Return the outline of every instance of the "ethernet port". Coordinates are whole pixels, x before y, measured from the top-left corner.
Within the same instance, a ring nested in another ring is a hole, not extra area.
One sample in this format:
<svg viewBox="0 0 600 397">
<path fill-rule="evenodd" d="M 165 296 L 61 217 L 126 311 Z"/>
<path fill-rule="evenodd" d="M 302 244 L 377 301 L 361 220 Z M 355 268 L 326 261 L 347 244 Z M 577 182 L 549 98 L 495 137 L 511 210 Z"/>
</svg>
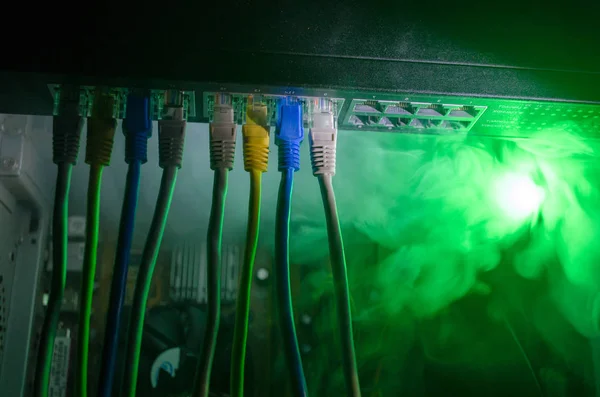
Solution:
<svg viewBox="0 0 600 397">
<path fill-rule="evenodd" d="M 453 109 L 448 113 L 448 117 L 459 118 L 474 118 L 476 117 L 478 113 L 478 109 L 475 108 L 471 106 L 464 106 L 459 108 Z"/>
<path fill-rule="evenodd" d="M 409 126 L 416 129 L 423 129 L 427 128 L 427 126 L 428 120 L 416 119 L 412 119 L 414 120 L 410 121 Z"/>
<path fill-rule="evenodd" d="M 349 119 L 349 123 L 353 125 L 361 127 L 364 126 L 369 126 L 378 125 L 380 121 L 380 117 L 374 116 L 370 116 L 352 115 Z"/>
<path fill-rule="evenodd" d="M 362 120 L 357 116 L 355 115 L 351 115 L 348 121 L 351 125 L 362 127 L 364 124 Z"/>
<path fill-rule="evenodd" d="M 367 101 L 363 103 L 356 104 L 354 108 L 354 112 L 361 113 L 381 113 L 383 109 L 380 103 L 376 101 Z"/>
<path fill-rule="evenodd" d="M 382 117 L 379 122 L 378 124 L 381 126 L 387 127 L 391 128 L 394 127 L 394 122 L 393 124 L 392 120 L 387 117 Z"/>
<path fill-rule="evenodd" d="M 397 103 L 399 104 L 394 104 L 387 107 L 385 111 L 386 114 L 395 115 L 405 115 L 409 116 L 414 115 L 415 111 L 415 108 L 409 103 Z"/>
<path fill-rule="evenodd" d="M 438 117 L 446 115 L 446 111 L 442 105 L 429 105 L 431 106 L 420 108 L 418 109 L 417 114 L 417 115 L 422 116 L 431 116 Z"/>
</svg>

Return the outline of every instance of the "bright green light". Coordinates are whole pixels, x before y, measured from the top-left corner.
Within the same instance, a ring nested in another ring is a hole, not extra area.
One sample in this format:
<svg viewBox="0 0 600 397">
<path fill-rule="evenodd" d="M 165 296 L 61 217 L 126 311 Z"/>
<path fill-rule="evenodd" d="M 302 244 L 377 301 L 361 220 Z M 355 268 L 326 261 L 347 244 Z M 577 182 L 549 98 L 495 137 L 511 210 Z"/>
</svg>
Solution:
<svg viewBox="0 0 600 397">
<path fill-rule="evenodd" d="M 544 189 L 540 187 L 527 175 L 515 173 L 509 173 L 504 175 L 496 181 L 495 188 L 495 196 L 498 204 L 507 216 L 516 220 L 520 220 L 532 215 L 538 211 L 545 197 Z"/>
</svg>

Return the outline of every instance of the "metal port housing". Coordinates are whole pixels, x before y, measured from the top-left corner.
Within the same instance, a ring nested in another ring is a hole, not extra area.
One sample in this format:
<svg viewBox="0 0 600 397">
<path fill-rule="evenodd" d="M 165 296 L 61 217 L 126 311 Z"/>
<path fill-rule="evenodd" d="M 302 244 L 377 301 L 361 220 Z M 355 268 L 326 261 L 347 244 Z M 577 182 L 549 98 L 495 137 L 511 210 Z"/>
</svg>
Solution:
<svg viewBox="0 0 600 397">
<path fill-rule="evenodd" d="M 341 128 L 347 127 L 377 129 L 396 130 L 402 132 L 429 133 L 469 132 L 488 107 L 459 104 L 431 103 L 421 102 L 406 102 L 371 100 L 353 99 L 347 112 L 346 117 L 340 125 Z"/>
</svg>

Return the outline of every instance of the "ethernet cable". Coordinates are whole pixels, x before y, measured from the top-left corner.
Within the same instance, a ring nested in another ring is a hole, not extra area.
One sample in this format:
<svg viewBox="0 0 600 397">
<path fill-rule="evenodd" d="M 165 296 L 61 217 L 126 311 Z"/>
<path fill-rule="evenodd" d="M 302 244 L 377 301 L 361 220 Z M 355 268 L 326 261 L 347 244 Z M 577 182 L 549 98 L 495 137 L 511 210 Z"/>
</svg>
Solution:
<svg viewBox="0 0 600 397">
<path fill-rule="evenodd" d="M 95 95 L 91 116 L 88 120 L 87 127 L 86 163 L 90 165 L 86 220 L 86 237 L 82 275 L 82 283 L 80 297 L 79 324 L 77 343 L 77 359 L 78 363 L 76 375 L 77 395 L 81 397 L 87 397 L 87 385 L 89 341 L 91 314 L 96 267 L 99 227 L 100 196 L 103 167 L 110 165 L 110 161 L 117 121 L 114 116 L 115 100 L 113 96 L 106 94 L 99 93 Z"/>
<path fill-rule="evenodd" d="M 166 224 L 168 213 L 170 208 L 178 171 L 182 166 L 186 124 L 182 96 L 179 92 L 174 102 L 169 101 L 164 109 L 166 113 L 158 123 L 159 153 L 159 166 L 163 168 L 163 172 L 156 205 L 150 228 L 142 254 L 142 258 L 138 273 L 133 299 L 125 363 L 125 382 L 123 390 L 123 396 L 135 397 L 136 392 L 139 362 L 147 300 L 149 295 L 153 274 Z"/>
<path fill-rule="evenodd" d="M 244 373 L 250 304 L 250 297 L 253 269 L 258 242 L 260 218 L 261 196 L 261 185 L 262 173 L 267 171 L 269 148 L 269 129 L 267 119 L 267 107 L 263 104 L 259 104 L 249 101 L 246 114 L 247 121 L 242 128 L 243 140 L 244 168 L 250 175 L 250 193 L 247 232 L 243 266 L 240 273 L 231 361 L 230 384 L 230 394 L 234 397 L 243 397 L 244 391 Z"/>
<path fill-rule="evenodd" d="M 313 173 L 318 179 L 325 211 L 329 243 L 331 263 L 337 307 L 338 323 L 342 346 L 342 360 L 347 396 L 360 397 L 361 395 L 354 345 L 352 321 L 346 263 L 342 235 L 337 210 L 332 180 L 336 170 L 336 156 L 337 130 L 330 100 L 321 100 L 316 111 L 312 115 L 312 127 L 309 133 L 310 151 Z"/>
<path fill-rule="evenodd" d="M 129 95 L 127 100 L 126 115 L 122 125 L 126 141 L 125 145 L 125 160 L 128 165 L 128 169 L 120 223 L 109 303 L 103 349 L 98 396 L 108 397 L 112 395 L 115 367 L 116 369 L 119 341 L 119 334 L 123 304 L 127 285 L 127 276 L 130 254 L 134 232 L 134 227 L 139 190 L 141 165 L 147 162 L 147 142 L 151 135 L 152 127 L 149 98 L 145 96 Z"/>
<path fill-rule="evenodd" d="M 207 323 L 200 360 L 195 377 L 193 395 L 197 397 L 208 397 L 210 389 L 210 381 L 212 366 L 214 359 L 220 322 L 220 303 L 221 293 L 220 288 L 222 237 L 224 210 L 228 181 L 228 173 L 233 167 L 235 152 L 236 130 L 233 108 L 228 95 L 220 95 L 214 109 L 214 118 L 209 128 L 210 138 L 210 166 L 214 173 L 213 195 L 207 235 Z"/>
<path fill-rule="evenodd" d="M 276 132 L 276 143 L 279 148 L 278 157 L 279 162 L 278 168 L 282 175 L 280 184 L 276 215 L 276 230 L 275 251 L 276 273 L 276 287 L 279 317 L 282 335 L 284 352 L 292 383 L 292 395 L 296 397 L 307 396 L 307 387 L 302 365 L 294 321 L 289 272 L 289 224 L 291 212 L 291 202 L 294 172 L 298 171 L 300 167 L 300 146 L 304 136 L 302 113 L 302 108 L 300 104 L 288 102 L 280 103 Z"/>
<path fill-rule="evenodd" d="M 68 199 L 70 187 L 72 168 L 76 164 L 83 124 L 83 120 L 79 112 L 78 99 L 68 98 L 66 92 L 62 91 L 59 106 L 59 113 L 53 118 L 53 162 L 57 165 L 58 169 L 55 192 L 52 227 L 52 256 L 53 264 L 51 286 L 46 313 L 40 336 L 38 358 L 36 365 L 34 384 L 34 397 L 48 397 L 48 391 L 54 346 L 66 281 L 67 265 L 67 243 L 68 231 L 67 227 L 68 207 Z"/>
</svg>

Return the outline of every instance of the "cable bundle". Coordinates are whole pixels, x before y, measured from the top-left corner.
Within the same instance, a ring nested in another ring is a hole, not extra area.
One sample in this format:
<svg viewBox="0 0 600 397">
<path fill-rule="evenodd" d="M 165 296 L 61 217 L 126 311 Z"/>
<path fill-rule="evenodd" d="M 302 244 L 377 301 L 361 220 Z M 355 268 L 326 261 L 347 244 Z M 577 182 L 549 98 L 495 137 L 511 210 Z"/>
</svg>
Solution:
<svg viewBox="0 0 600 397">
<path fill-rule="evenodd" d="M 109 303 L 103 349 L 98 396 L 104 396 L 108 397 L 112 395 L 115 367 L 116 368 L 119 343 L 119 333 L 121 321 L 121 315 L 127 284 L 127 276 L 130 253 L 133 239 L 135 219 L 139 192 L 141 165 L 147 161 L 147 142 L 151 135 L 152 129 L 152 121 L 150 115 L 149 97 L 130 95 L 127 101 L 127 113 L 123 123 L 123 132 L 126 138 L 125 147 L 126 151 L 125 156 L 126 163 L 129 164 L 126 180 L 125 192 L 122 209 Z"/>
<path fill-rule="evenodd" d="M 79 149 L 81 132 L 83 127 L 83 119 L 79 114 L 78 102 L 67 102 L 63 96 L 60 112 L 53 120 L 53 161 L 58 167 L 55 194 L 52 225 L 52 243 L 53 249 L 52 256 L 53 264 L 51 286 L 46 313 L 40 336 L 38 359 L 36 365 L 34 385 L 34 396 L 39 397 L 47 397 L 48 391 L 50 374 L 54 349 L 54 345 L 66 281 L 67 265 L 67 241 L 68 231 L 67 227 L 68 207 L 68 200 L 72 169 L 76 162 Z"/>
<path fill-rule="evenodd" d="M 280 184 L 276 215 L 276 232 L 275 251 L 277 296 L 279 316 L 285 356 L 292 381 L 292 394 L 296 397 L 307 396 L 307 388 L 303 370 L 295 328 L 290 284 L 289 265 L 289 223 L 291 212 L 291 202 L 294 172 L 300 169 L 300 156 L 299 149 L 304 136 L 301 104 L 282 104 L 279 109 L 279 115 L 276 132 L 276 143 L 279 148 L 279 161 L 278 168 L 282 175 Z"/>
<path fill-rule="evenodd" d="M 159 164 L 163 172 L 156 205 L 150 228 L 143 251 L 134 292 L 125 363 L 125 381 L 123 395 L 132 397 L 136 395 L 139 362 L 147 300 L 149 295 L 153 274 L 168 216 L 178 171 L 182 164 L 186 122 L 183 116 L 183 107 L 176 104 L 168 106 L 172 118 L 158 121 L 159 153 Z"/>
</svg>

